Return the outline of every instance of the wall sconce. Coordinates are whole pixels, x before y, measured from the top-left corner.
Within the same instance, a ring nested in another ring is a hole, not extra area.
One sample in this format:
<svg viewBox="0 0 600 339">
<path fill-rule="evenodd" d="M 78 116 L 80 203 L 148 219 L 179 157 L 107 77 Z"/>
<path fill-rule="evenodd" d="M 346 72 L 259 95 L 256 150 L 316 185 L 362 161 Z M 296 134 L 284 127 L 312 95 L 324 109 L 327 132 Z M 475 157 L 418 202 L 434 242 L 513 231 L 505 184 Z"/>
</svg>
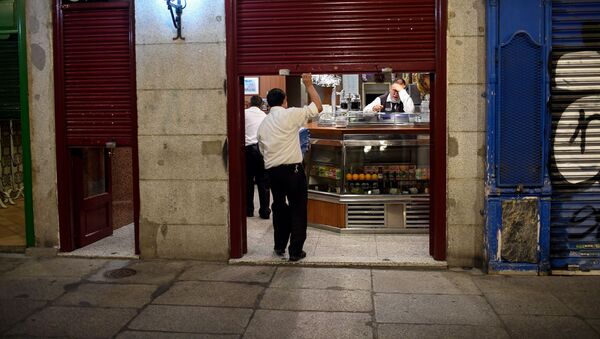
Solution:
<svg viewBox="0 0 600 339">
<path fill-rule="evenodd" d="M 182 0 L 166 0 L 166 3 L 170 12 L 174 27 L 177 29 L 177 36 L 172 39 L 175 40 L 179 39 L 184 40 L 186 39 L 181 36 L 181 28 L 182 30 L 181 21 L 181 17 L 183 9 L 187 7 L 187 0 L 183 0 L 183 6 L 182 4 Z M 173 9 L 175 9 L 175 14 L 173 13 Z"/>
</svg>

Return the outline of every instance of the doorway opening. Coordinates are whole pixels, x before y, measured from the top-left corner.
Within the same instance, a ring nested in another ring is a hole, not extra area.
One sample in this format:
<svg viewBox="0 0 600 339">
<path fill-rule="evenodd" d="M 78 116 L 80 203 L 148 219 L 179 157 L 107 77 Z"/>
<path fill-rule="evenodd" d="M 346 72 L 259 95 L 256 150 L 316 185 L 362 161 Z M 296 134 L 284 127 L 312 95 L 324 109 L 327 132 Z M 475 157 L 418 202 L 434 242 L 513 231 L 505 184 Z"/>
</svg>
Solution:
<svg viewBox="0 0 600 339">
<path fill-rule="evenodd" d="M 388 266 L 409 266 L 444 267 L 446 262 L 434 260 L 430 253 L 430 145 L 430 119 L 431 81 L 434 73 L 378 73 L 313 75 L 313 81 L 323 103 L 323 112 L 303 127 L 309 130 L 303 161 L 306 173 L 308 190 L 308 229 L 304 250 L 308 255 L 302 262 L 314 264 L 342 264 L 346 263 Z M 232 259 L 233 262 L 260 263 L 279 263 L 286 260 L 273 253 L 273 235 L 272 216 L 268 219 L 255 212 L 262 208 L 257 188 L 251 201 L 245 201 L 246 206 L 254 206 L 254 214 L 247 210 L 245 240 L 247 251 L 241 259 Z M 269 89 L 280 88 L 286 92 L 288 107 L 301 107 L 309 103 L 305 89 L 299 76 L 249 76 L 242 79 L 245 109 L 252 105 L 252 96 L 258 95 L 264 100 Z M 392 111 L 391 101 L 377 113 L 369 105 L 382 97 L 389 94 L 393 83 L 402 83 L 400 79 L 404 80 L 405 90 L 401 102 L 405 102 L 406 108 Z M 255 120 L 246 125 L 250 132 L 245 134 L 246 146 L 255 139 Z M 268 114 L 269 107 L 264 103 L 257 108 Z M 254 113 L 247 111 L 246 116 Z"/>
</svg>

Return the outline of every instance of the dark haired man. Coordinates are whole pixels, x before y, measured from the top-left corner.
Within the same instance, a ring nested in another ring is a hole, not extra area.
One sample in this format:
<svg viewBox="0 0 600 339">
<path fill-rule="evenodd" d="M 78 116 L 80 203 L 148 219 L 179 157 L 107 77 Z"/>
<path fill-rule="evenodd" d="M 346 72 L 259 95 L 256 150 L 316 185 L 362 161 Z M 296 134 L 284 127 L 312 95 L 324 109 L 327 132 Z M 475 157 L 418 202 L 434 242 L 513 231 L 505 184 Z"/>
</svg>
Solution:
<svg viewBox="0 0 600 339">
<path fill-rule="evenodd" d="M 406 90 L 406 82 L 402 79 L 397 79 L 390 87 L 390 91 L 378 97 L 368 105 L 364 107 L 363 111 L 367 113 L 378 112 L 382 111 L 385 107 L 389 107 L 392 112 L 400 112 L 413 113 L 415 109 L 413 100 L 412 99 Z"/>
<path fill-rule="evenodd" d="M 307 89 L 311 104 L 302 108 L 286 108 L 287 104 L 285 91 L 277 88 L 270 90 L 267 96 L 268 103 L 271 108 L 269 115 L 264 119 L 258 130 L 258 140 L 261 152 L 264 158 L 273 197 L 273 203 L 274 251 L 276 255 L 283 256 L 289 240 L 289 261 L 297 261 L 307 256 L 303 249 L 303 245 L 306 238 L 307 222 L 307 183 L 302 161 L 302 155 L 299 137 L 299 130 L 309 119 L 318 115 L 322 110 L 321 100 L 312 83 L 312 74 L 302 74 L 302 80 Z"/>
<path fill-rule="evenodd" d="M 250 107 L 245 110 L 245 151 L 246 167 L 247 189 L 247 199 L 246 203 L 247 209 L 247 217 L 254 217 L 254 185 L 256 184 L 258 190 L 259 202 L 259 216 L 263 219 L 269 219 L 271 211 L 269 207 L 270 201 L 270 195 L 267 176 L 264 165 L 264 160 L 258 148 L 257 131 L 259 127 L 266 115 L 260 108 L 263 103 L 261 96 L 252 96 L 250 99 Z"/>
</svg>

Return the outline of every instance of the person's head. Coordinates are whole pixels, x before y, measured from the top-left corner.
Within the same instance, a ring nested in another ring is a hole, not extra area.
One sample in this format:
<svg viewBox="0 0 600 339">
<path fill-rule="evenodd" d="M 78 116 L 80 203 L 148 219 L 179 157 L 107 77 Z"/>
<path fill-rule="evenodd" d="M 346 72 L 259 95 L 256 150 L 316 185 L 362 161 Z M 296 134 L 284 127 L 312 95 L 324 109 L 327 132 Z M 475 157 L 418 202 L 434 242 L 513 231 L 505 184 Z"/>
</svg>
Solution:
<svg viewBox="0 0 600 339">
<path fill-rule="evenodd" d="M 254 107 L 252 106 L 259 107 L 259 109 L 262 105 L 263 100 L 262 99 L 260 96 L 256 95 L 255 95 L 250 98 L 250 107 Z"/>
<path fill-rule="evenodd" d="M 399 95 L 400 91 L 406 88 L 406 82 L 401 78 L 397 80 L 390 86 L 390 93 L 391 95 L 394 100 L 399 100 Z"/>
<path fill-rule="evenodd" d="M 273 88 L 268 92 L 267 97 L 267 102 L 270 107 L 281 106 L 283 106 L 285 101 L 286 101 L 286 93 L 282 90 L 278 88 Z"/>
</svg>

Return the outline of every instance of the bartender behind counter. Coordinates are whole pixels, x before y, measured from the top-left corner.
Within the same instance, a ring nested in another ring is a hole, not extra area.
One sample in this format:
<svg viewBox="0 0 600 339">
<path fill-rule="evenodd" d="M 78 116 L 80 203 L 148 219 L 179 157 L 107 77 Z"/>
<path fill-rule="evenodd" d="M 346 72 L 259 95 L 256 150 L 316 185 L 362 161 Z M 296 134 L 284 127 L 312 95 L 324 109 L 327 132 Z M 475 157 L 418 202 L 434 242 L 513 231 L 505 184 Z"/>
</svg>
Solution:
<svg viewBox="0 0 600 339">
<path fill-rule="evenodd" d="M 363 109 L 364 113 L 374 113 L 384 111 L 386 106 L 391 108 L 390 112 L 400 112 L 413 113 L 415 109 L 413 101 L 406 90 L 406 82 L 402 79 L 397 79 L 390 87 L 390 91 L 378 97 Z"/>
</svg>

